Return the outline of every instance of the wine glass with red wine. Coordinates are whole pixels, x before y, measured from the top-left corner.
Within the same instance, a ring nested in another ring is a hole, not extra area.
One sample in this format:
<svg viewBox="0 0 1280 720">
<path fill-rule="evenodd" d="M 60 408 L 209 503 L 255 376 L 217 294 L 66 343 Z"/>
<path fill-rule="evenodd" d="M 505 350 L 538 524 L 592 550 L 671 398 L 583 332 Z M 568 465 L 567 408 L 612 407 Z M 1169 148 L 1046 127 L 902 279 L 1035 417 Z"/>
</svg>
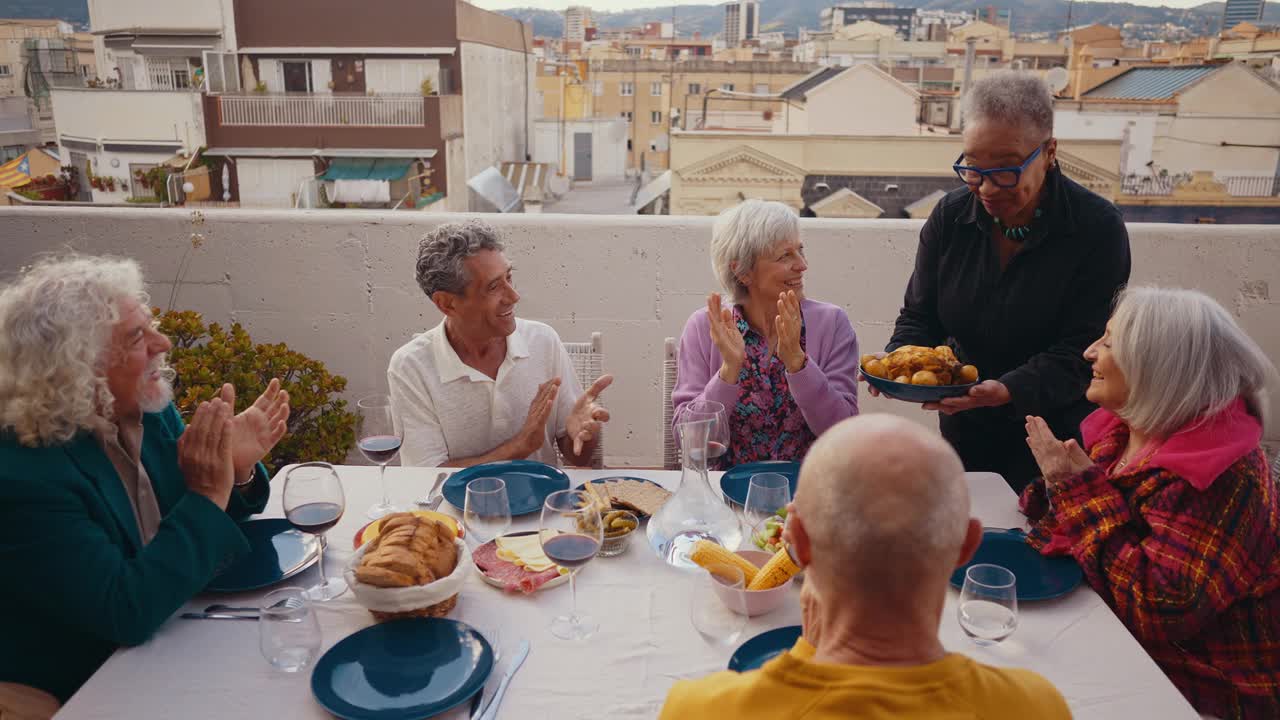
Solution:
<svg viewBox="0 0 1280 720">
<path fill-rule="evenodd" d="M 543 551 L 551 561 L 569 570 L 572 602 L 571 613 L 554 618 L 550 627 L 552 634 L 563 640 L 584 640 L 592 636 L 600 627 L 592 617 L 578 612 L 576 597 L 576 572 L 596 555 L 602 542 L 602 520 L 596 507 L 585 492 L 578 490 L 564 490 L 553 493 L 546 498 L 542 511 L 539 537 Z"/>
<path fill-rule="evenodd" d="M 343 594 L 347 589 L 347 583 L 340 577 L 330 578 L 326 575 L 324 565 L 324 550 L 327 545 L 325 533 L 341 520 L 345 507 L 345 497 L 341 483 L 332 465 L 322 462 L 297 464 L 286 473 L 283 490 L 282 503 L 286 518 L 299 531 L 315 535 L 319 537 L 318 563 L 320 582 L 307 590 L 306 594 L 309 599 L 322 602 L 331 600 Z"/>
<path fill-rule="evenodd" d="M 382 491 L 382 500 L 367 510 L 366 516 L 374 520 L 399 510 L 390 500 L 385 471 L 388 464 L 397 457 L 402 443 L 402 435 L 394 426 L 390 396 L 383 394 L 366 396 L 357 402 L 361 419 L 358 446 L 364 456 L 371 462 L 379 466 Z"/>
<path fill-rule="evenodd" d="M 721 458 L 727 455 L 729 446 L 729 428 L 725 406 L 717 401 L 703 400 L 695 400 L 687 403 L 680 409 L 677 423 L 711 420 L 711 425 L 708 431 L 706 459 L 708 469 L 726 469 L 727 465 L 721 462 Z M 680 439 L 677 432 L 676 437 L 677 448 L 679 447 Z M 694 450 L 694 455 L 701 455 L 701 450 Z M 704 460 L 700 456 L 694 460 Z"/>
</svg>

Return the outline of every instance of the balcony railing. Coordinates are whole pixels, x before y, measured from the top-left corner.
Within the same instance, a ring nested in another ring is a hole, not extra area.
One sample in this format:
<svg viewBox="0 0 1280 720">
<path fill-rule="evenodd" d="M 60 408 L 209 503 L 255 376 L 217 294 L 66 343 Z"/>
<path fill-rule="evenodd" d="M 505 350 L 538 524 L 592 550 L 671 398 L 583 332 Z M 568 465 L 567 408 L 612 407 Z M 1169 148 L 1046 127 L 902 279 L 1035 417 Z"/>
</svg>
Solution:
<svg viewBox="0 0 1280 720">
<path fill-rule="evenodd" d="M 420 127 L 424 125 L 424 103 L 422 95 L 367 96 L 312 95 L 222 95 L 217 97 L 221 107 L 221 124 L 228 126 L 286 126 L 305 127 L 328 126 L 378 127 Z"/>
<path fill-rule="evenodd" d="M 1218 175 L 1214 174 L 1213 181 L 1225 187 L 1225 195 L 1232 197 L 1271 197 L 1280 196 L 1280 176 L 1256 176 Z M 1175 188 L 1192 182 L 1193 174 L 1188 173 L 1166 176 L 1139 176 L 1131 175 L 1123 178 L 1121 190 L 1123 195 L 1157 197 L 1173 195 Z"/>
</svg>

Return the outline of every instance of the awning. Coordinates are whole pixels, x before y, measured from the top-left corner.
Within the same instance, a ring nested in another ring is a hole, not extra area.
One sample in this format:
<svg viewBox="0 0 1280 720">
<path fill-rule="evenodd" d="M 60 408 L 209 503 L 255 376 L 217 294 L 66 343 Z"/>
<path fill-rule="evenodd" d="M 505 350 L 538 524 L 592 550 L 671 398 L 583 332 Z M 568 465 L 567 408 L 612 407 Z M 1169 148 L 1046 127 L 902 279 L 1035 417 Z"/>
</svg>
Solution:
<svg viewBox="0 0 1280 720">
<path fill-rule="evenodd" d="M 373 159 L 357 158 L 339 158 L 334 159 L 326 171 L 317 178 L 323 181 L 348 180 L 374 180 L 389 181 L 400 180 L 408 174 L 412 161 L 398 158 L 377 158 Z"/>
<path fill-rule="evenodd" d="M 661 196 L 669 192 L 671 187 L 671 170 L 666 170 L 639 191 L 635 202 L 636 212 L 640 213 Z"/>
<path fill-rule="evenodd" d="M 212 147 L 205 150 L 204 155 L 239 157 L 264 158 L 271 157 L 310 158 L 315 157 L 346 158 L 403 158 L 408 159 L 433 158 L 438 152 L 434 149 L 346 148 L 333 148 L 317 149 L 313 148 L 257 147 Z"/>
</svg>

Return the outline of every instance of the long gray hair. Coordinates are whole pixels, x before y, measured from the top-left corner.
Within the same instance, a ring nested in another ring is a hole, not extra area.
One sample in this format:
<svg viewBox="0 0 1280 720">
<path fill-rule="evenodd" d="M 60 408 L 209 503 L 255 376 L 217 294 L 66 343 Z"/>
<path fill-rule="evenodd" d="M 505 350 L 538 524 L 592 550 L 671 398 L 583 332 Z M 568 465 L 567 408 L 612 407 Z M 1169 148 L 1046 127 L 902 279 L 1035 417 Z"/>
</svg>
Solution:
<svg viewBox="0 0 1280 720">
<path fill-rule="evenodd" d="M 1196 290 L 1141 286 L 1125 289 L 1111 318 L 1112 353 L 1129 386 L 1129 398 L 1117 414 L 1131 426 L 1165 439 L 1199 417 L 1217 413 L 1242 396 L 1250 413 L 1266 426 L 1268 418 L 1267 385 L 1276 378 L 1276 368 L 1259 346 L 1241 329 L 1231 314 L 1212 298 Z"/>
<path fill-rule="evenodd" d="M 91 429 L 94 416 L 112 417 L 113 401 L 104 372 L 112 360 L 111 343 L 113 328 L 120 318 L 119 301 L 132 296 L 145 305 L 148 301 L 138 263 L 128 259 L 74 255 L 42 260 L 0 291 L 0 428 L 14 432 L 20 443 L 29 446 L 52 445 L 70 440 L 78 431 Z"/>
</svg>

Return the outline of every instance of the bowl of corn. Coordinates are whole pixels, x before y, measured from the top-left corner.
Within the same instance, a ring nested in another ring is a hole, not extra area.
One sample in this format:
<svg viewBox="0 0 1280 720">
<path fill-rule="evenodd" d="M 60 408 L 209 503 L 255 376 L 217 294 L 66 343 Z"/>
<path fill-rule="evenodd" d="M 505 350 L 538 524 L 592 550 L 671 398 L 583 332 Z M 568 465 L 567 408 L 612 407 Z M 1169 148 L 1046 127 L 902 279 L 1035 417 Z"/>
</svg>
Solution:
<svg viewBox="0 0 1280 720">
<path fill-rule="evenodd" d="M 622 554 L 627 548 L 630 537 L 639 525 L 639 520 L 634 513 L 624 510 L 610 510 L 602 516 L 603 534 L 602 544 L 597 554 L 601 557 L 610 557 Z"/>
<path fill-rule="evenodd" d="M 791 559 L 785 548 L 775 553 L 756 550 L 742 550 L 732 553 L 715 543 L 704 540 L 696 544 L 691 558 L 696 564 L 709 569 L 718 564 L 727 564 L 743 569 L 744 587 L 738 588 L 721 583 L 712 584 L 719 599 L 731 610 L 751 617 L 768 613 L 780 606 L 786 598 L 788 589 L 799 569 Z"/>
</svg>

